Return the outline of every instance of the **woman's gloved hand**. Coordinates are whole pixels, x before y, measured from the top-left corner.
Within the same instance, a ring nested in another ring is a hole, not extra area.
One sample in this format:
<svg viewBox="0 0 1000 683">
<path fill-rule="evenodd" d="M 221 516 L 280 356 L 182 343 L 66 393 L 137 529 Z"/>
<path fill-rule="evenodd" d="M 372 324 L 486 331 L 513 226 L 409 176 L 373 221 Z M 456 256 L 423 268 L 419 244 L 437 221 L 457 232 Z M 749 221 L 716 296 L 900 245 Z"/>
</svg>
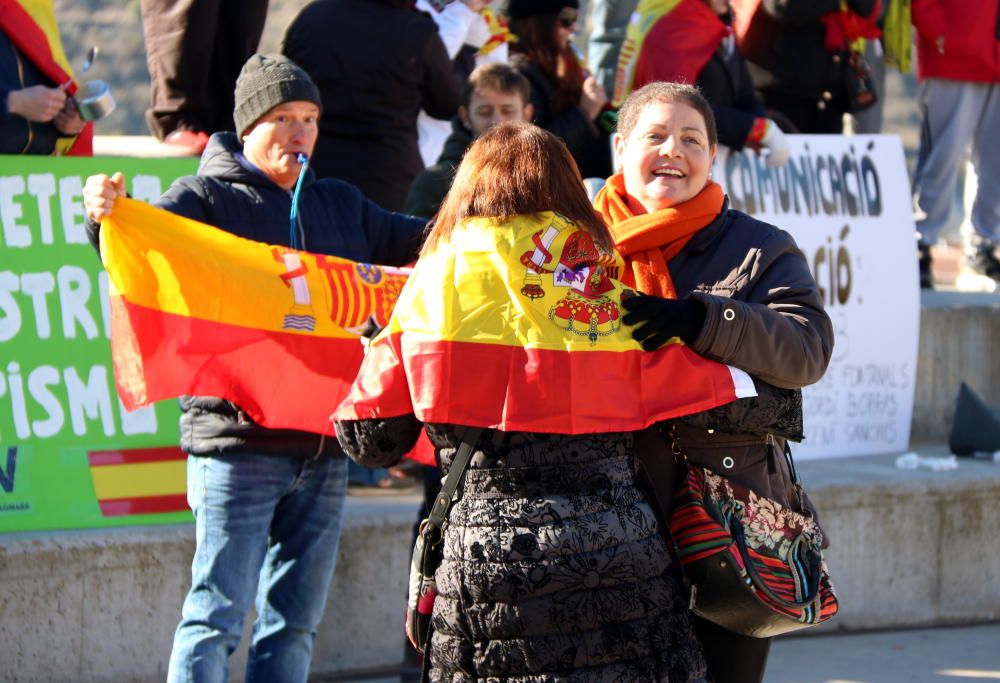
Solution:
<svg viewBox="0 0 1000 683">
<path fill-rule="evenodd" d="M 791 154 L 790 144 L 783 132 L 773 120 L 768 119 L 767 129 L 761 141 L 761 147 L 768 150 L 768 154 L 765 161 L 766 165 L 771 168 L 782 167 L 787 164 L 790 158 Z"/>
<path fill-rule="evenodd" d="M 621 320 L 628 325 L 637 325 L 632 334 L 633 338 L 641 343 L 644 350 L 651 351 L 660 347 L 673 337 L 678 337 L 687 344 L 691 344 L 698 337 L 704 324 L 706 313 L 705 306 L 696 300 L 688 299 L 678 300 L 643 294 L 638 294 L 631 297 L 622 296 L 622 305 L 628 312 Z"/>
</svg>

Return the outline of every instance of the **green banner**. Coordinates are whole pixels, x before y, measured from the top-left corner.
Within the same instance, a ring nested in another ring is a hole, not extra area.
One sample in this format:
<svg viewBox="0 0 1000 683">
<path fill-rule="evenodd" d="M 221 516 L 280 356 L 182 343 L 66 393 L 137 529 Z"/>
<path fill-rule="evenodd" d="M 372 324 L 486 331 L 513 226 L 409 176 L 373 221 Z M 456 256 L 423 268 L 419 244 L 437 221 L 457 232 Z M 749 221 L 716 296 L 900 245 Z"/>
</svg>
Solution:
<svg viewBox="0 0 1000 683">
<path fill-rule="evenodd" d="M 116 395 L 110 355 L 106 276 L 84 230 L 82 187 L 89 174 L 124 172 L 131 196 L 154 201 L 177 177 L 195 172 L 196 159 L 74 158 L 0 156 L 0 532 L 186 522 L 192 519 L 184 501 L 185 457 L 178 449 L 177 404 L 171 400 L 131 413 L 125 413 Z"/>
</svg>

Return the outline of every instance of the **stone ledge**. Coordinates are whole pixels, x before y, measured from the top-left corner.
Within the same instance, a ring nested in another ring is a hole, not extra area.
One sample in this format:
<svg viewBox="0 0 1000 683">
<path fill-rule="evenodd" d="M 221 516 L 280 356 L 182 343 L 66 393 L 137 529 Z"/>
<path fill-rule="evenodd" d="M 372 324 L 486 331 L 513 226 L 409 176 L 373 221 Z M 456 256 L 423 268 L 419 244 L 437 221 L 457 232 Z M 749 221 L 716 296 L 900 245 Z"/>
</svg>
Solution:
<svg viewBox="0 0 1000 683">
<path fill-rule="evenodd" d="M 996 620 L 1000 614 L 1000 538 L 996 531 L 1000 526 L 1000 463 L 960 458 L 957 471 L 900 470 L 894 466 L 895 456 L 872 457 L 810 461 L 799 464 L 800 474 L 833 542 L 825 556 L 842 605 L 839 616 L 816 632 L 938 625 Z M 942 457 L 949 453 L 944 445 L 931 445 L 918 449 L 920 455 Z"/>
<path fill-rule="evenodd" d="M 813 633 L 991 621 L 1000 618 L 1000 516 L 1000 464 L 960 458 L 958 470 L 947 472 L 896 469 L 893 456 L 806 461 L 797 467 L 834 543 L 826 555 L 841 602 L 841 614 Z M 0 659 L 4 664 L 4 683 L 106 683 L 161 681 L 164 677 L 173 632 L 189 579 L 189 567 L 194 545 L 192 526 L 97 531 L 6 535 L 0 551 Z M 349 498 L 335 579 L 315 647 L 315 674 L 392 668 L 401 662 L 404 646 L 402 629 L 411 535 L 420 497 L 412 495 L 381 498 Z M 243 678 L 247 636 L 232 661 L 231 681 Z M 943 444 L 920 448 L 921 455 L 945 456 Z"/>
</svg>

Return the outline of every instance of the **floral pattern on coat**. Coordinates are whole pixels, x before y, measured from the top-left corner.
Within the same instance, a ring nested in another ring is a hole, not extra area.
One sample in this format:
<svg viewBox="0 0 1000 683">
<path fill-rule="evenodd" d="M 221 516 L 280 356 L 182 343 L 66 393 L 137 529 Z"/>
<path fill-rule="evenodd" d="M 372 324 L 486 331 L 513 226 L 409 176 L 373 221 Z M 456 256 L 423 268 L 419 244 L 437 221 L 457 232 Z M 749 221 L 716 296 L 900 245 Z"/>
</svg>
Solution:
<svg viewBox="0 0 1000 683">
<path fill-rule="evenodd" d="M 434 605 L 430 648 L 431 680 L 437 682 L 480 681 L 503 683 L 705 683 L 706 673 L 702 650 L 693 633 L 679 569 L 645 496 L 637 486 L 632 434 L 552 435 L 485 430 L 480 437 L 444 530 L 443 560 L 436 574 L 438 595 Z M 364 464 L 386 464 L 393 459 L 378 450 L 390 446 L 397 458 L 411 442 L 413 417 L 338 423 L 338 435 L 348 454 Z M 427 431 L 446 472 L 460 442 L 462 427 L 428 424 Z"/>
</svg>

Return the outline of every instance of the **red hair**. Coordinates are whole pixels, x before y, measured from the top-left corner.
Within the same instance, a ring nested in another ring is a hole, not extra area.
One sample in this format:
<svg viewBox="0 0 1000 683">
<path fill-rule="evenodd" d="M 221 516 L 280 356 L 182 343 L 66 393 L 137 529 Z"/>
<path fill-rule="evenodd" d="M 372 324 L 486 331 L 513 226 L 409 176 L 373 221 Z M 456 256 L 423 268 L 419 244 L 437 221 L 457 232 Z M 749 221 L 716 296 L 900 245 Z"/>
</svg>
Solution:
<svg viewBox="0 0 1000 683">
<path fill-rule="evenodd" d="M 532 124 L 511 122 L 495 125 L 477 139 L 466 153 L 424 245 L 423 252 L 431 252 L 439 243 L 448 241 L 456 225 L 470 217 L 483 217 L 504 221 L 518 215 L 532 215 L 547 211 L 557 212 L 591 235 L 598 247 L 611 251 L 612 241 L 607 228 L 587 197 L 579 170 L 564 143 L 554 135 Z"/>
</svg>

